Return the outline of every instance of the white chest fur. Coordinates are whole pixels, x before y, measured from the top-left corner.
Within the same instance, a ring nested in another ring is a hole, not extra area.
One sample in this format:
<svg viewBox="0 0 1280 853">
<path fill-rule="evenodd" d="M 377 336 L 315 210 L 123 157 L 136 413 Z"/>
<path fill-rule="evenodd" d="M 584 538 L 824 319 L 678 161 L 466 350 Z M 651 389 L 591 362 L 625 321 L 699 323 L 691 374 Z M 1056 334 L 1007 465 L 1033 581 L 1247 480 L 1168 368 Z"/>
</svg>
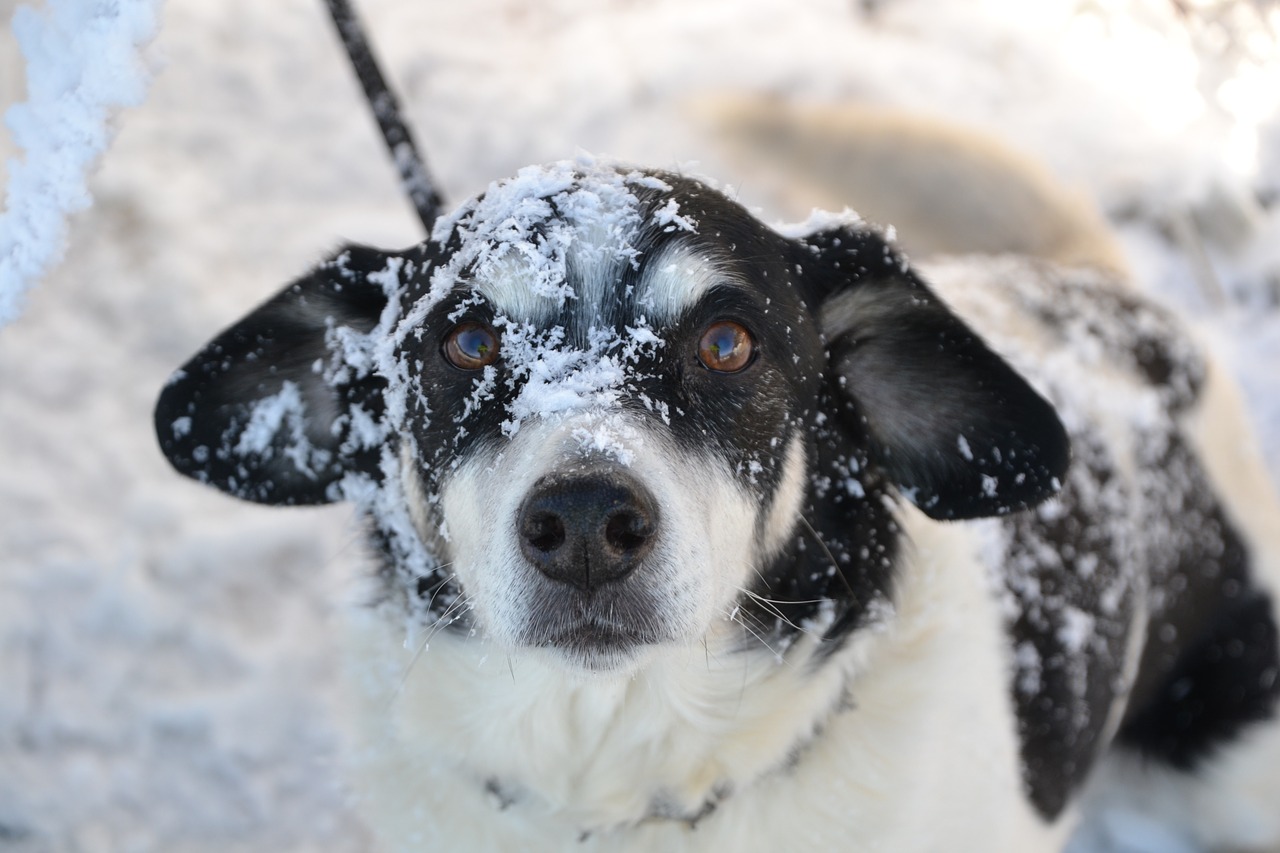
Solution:
<svg viewBox="0 0 1280 853">
<path fill-rule="evenodd" d="M 507 652 L 480 638 L 437 636 L 416 660 L 396 621 L 373 609 L 351 612 L 348 671 L 356 736 L 351 759 L 359 804 L 386 850 L 773 850 L 788 849 L 930 851 L 941 849 L 1055 850 L 1067 828 L 1039 824 L 1021 794 L 1015 726 L 1007 697 L 1007 662 L 994 603 L 976 556 L 971 526 L 942 526 L 909 511 L 904 521 L 913 544 L 898 593 L 897 612 L 882 625 L 862 631 L 835 658 L 815 664 L 810 641 L 796 643 L 781 660 L 766 651 L 728 652 L 733 626 L 727 622 L 698 647 L 661 650 L 635 677 L 588 677 L 567 673 L 549 654 L 538 651 Z M 716 806 L 696 821 L 687 820 L 710 802 Z"/>
</svg>

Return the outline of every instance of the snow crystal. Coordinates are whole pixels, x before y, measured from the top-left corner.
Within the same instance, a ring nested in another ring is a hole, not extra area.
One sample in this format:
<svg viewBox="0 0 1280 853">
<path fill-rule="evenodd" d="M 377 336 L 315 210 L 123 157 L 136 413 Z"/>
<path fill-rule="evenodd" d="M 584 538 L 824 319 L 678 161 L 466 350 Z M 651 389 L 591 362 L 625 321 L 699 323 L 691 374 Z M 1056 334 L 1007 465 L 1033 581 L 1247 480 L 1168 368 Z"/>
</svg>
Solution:
<svg viewBox="0 0 1280 853">
<path fill-rule="evenodd" d="M 669 192 L 674 189 L 671 185 L 659 178 L 649 173 L 638 171 L 631 171 L 625 177 L 626 183 L 630 185 L 639 186 L 664 192 Z"/>
<path fill-rule="evenodd" d="M 678 228 L 691 233 L 697 233 L 697 222 L 690 217 L 679 215 L 679 204 L 676 199 L 670 198 L 665 206 L 654 212 L 654 219 L 658 225 L 663 226 L 665 231 L 673 231 Z"/>
<path fill-rule="evenodd" d="M 28 101 L 11 107 L 5 114 L 6 124 L 26 156 L 20 161 L 10 161 L 4 214 L 0 217 L 0 326 L 18 317 L 21 296 L 65 251 L 67 215 L 90 207 L 92 199 L 86 185 L 87 175 L 110 142 L 108 120 L 113 109 L 142 103 L 148 76 L 136 53 L 154 35 L 160 0 L 120 0 L 108 4 L 95 0 L 51 0 L 43 16 L 25 5 L 16 10 L 11 26 L 26 60 Z"/>
<path fill-rule="evenodd" d="M 1094 632 L 1095 621 L 1094 617 L 1079 608 L 1064 605 L 1062 612 L 1064 622 L 1058 632 L 1058 637 L 1067 651 L 1073 654 L 1078 654 L 1084 650 Z"/>
<path fill-rule="evenodd" d="M 842 228 L 858 228 L 865 227 L 865 223 L 861 216 L 846 206 L 839 212 L 816 209 L 811 210 L 810 215 L 804 221 L 796 223 L 773 223 L 771 227 L 775 232 L 788 239 L 801 240 L 822 232 Z"/>
<path fill-rule="evenodd" d="M 643 323 L 627 329 L 625 336 L 608 329 L 592 328 L 587 331 L 587 347 L 578 348 L 565 344 L 566 331 L 562 326 L 540 329 L 531 324 L 500 317 L 495 319 L 495 326 L 502 331 L 502 349 L 508 385 L 520 389 L 508 409 L 509 418 L 501 426 L 505 435 L 514 435 L 524 420 L 535 417 L 549 417 L 589 409 L 611 409 L 638 376 L 634 368 L 641 358 L 652 353 L 665 342 Z"/>
<path fill-rule="evenodd" d="M 250 414 L 249 422 L 240 434 L 233 451 L 236 455 L 270 458 L 273 453 L 273 438 L 280 434 L 288 434 L 282 453 L 298 471 L 313 476 L 316 467 L 328 464 L 330 453 L 313 445 L 306 436 L 307 413 L 299 385 L 286 380 L 277 394 L 264 397 L 255 404 Z"/>
<path fill-rule="evenodd" d="M 998 478 L 987 474 L 981 474 L 982 482 L 981 486 L 982 492 L 985 497 L 996 497 L 998 493 Z"/>
<path fill-rule="evenodd" d="M 1042 688 L 1042 663 L 1040 654 L 1033 643 L 1025 641 L 1018 645 L 1015 651 L 1015 659 L 1017 674 L 1017 690 L 1026 695 L 1036 695 Z"/>
<path fill-rule="evenodd" d="M 622 419 L 603 418 L 593 427 L 580 427 L 574 430 L 573 436 L 584 453 L 597 454 L 612 458 L 624 466 L 630 466 L 634 460 L 634 446 L 640 435 Z"/>
<path fill-rule="evenodd" d="M 513 179 L 491 183 L 483 195 L 437 223 L 432 238 L 443 243 L 455 237 L 459 244 L 447 263 L 433 271 L 427 303 L 432 304 L 466 278 L 479 290 L 500 287 L 508 293 L 541 300 L 555 307 L 579 296 L 568 282 L 567 265 L 571 251 L 593 253 L 596 261 L 619 261 L 636 265 L 639 252 L 628 241 L 639 222 L 639 201 L 628 188 L 628 178 L 616 169 L 582 155 L 576 160 L 522 168 Z M 589 242 L 579 239 L 584 233 L 593 236 Z"/>
<path fill-rule="evenodd" d="M 233 451 L 239 455 L 264 455 L 269 453 L 273 439 L 287 419 L 293 430 L 300 431 L 306 413 L 297 384 L 287 380 L 279 393 L 261 399 L 254 407 L 248 424 L 241 433 Z"/>
</svg>

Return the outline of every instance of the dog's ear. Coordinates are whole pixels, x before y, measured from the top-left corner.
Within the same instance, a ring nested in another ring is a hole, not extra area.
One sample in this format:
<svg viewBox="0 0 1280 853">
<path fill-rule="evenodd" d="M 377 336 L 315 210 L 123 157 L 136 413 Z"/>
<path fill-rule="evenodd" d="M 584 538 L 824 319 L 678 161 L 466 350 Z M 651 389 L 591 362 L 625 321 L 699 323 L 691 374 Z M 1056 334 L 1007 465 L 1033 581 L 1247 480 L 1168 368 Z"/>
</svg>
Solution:
<svg viewBox="0 0 1280 853">
<path fill-rule="evenodd" d="M 176 373 L 160 395 L 153 417 L 161 449 L 177 471 L 240 498 L 268 504 L 297 505 L 326 503 L 339 499 L 333 486 L 349 472 L 378 476 L 378 453 L 362 432 L 378 421 L 384 408 L 382 379 L 344 361 L 342 348 L 376 326 L 388 302 L 387 277 L 401 270 L 402 256 L 361 247 L 349 247 L 282 291 L 215 338 Z"/>
<path fill-rule="evenodd" d="M 846 428 L 866 437 L 870 457 L 914 504 L 935 519 L 960 519 L 998 515 L 1033 506 L 1055 493 L 1063 480 L 1070 456 L 1068 436 L 1053 407 L 927 287 L 883 236 L 865 228 L 844 225 L 801 238 L 796 243 L 797 265 L 811 305 L 817 305 L 827 343 L 830 395 Z"/>
</svg>

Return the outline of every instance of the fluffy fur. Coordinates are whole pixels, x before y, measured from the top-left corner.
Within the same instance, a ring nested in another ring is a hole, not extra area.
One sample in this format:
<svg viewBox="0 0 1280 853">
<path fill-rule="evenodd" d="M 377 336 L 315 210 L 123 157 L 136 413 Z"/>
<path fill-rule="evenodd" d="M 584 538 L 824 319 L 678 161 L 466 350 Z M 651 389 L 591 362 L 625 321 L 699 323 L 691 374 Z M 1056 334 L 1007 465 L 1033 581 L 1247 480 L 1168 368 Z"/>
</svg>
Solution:
<svg viewBox="0 0 1280 853">
<path fill-rule="evenodd" d="M 773 231 L 716 190 L 683 176 L 583 161 L 527 170 L 466 204 L 423 244 L 400 253 L 349 247 L 215 339 L 164 390 L 155 417 L 162 448 L 178 470 L 238 496 L 272 505 L 357 500 L 366 510 L 380 567 L 347 623 L 354 795 L 386 850 L 1062 850 L 1064 845 L 1119 844 L 1148 822 L 1191 850 L 1266 850 L 1279 846 L 1276 587 L 1280 574 L 1280 509 L 1253 459 L 1229 385 L 1171 317 L 1127 288 L 1106 239 L 1073 201 L 1035 184 L 1037 233 L 1075 235 L 1040 258 L 980 255 L 913 266 L 877 231 L 849 214 Z M 969 196 L 995 205 L 1025 171 L 976 144 L 988 162 L 969 171 Z M 956 132 L 887 122 L 866 137 L 883 157 L 885 127 L 905 135 L 900 173 L 920 167 L 911 151 L 944 149 Z M 701 353 L 725 321 L 747 330 L 754 350 L 743 367 L 718 373 Z M 450 361 L 448 341 L 478 327 L 484 333 L 471 361 Z"/>
</svg>

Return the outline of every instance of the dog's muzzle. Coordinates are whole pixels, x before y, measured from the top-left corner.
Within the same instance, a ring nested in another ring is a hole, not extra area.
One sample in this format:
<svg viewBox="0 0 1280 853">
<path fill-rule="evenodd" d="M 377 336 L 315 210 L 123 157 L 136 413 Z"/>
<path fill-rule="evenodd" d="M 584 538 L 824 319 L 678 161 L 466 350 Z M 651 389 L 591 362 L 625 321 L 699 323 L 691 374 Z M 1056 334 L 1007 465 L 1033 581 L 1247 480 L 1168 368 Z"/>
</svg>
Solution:
<svg viewBox="0 0 1280 853">
<path fill-rule="evenodd" d="M 521 549 L 526 559 L 548 578 L 588 593 L 628 577 L 652 550 L 658 534 L 659 519 L 655 499 L 639 482 L 622 472 L 610 469 L 549 475 L 536 482 L 519 510 L 517 530 Z"/>
</svg>

